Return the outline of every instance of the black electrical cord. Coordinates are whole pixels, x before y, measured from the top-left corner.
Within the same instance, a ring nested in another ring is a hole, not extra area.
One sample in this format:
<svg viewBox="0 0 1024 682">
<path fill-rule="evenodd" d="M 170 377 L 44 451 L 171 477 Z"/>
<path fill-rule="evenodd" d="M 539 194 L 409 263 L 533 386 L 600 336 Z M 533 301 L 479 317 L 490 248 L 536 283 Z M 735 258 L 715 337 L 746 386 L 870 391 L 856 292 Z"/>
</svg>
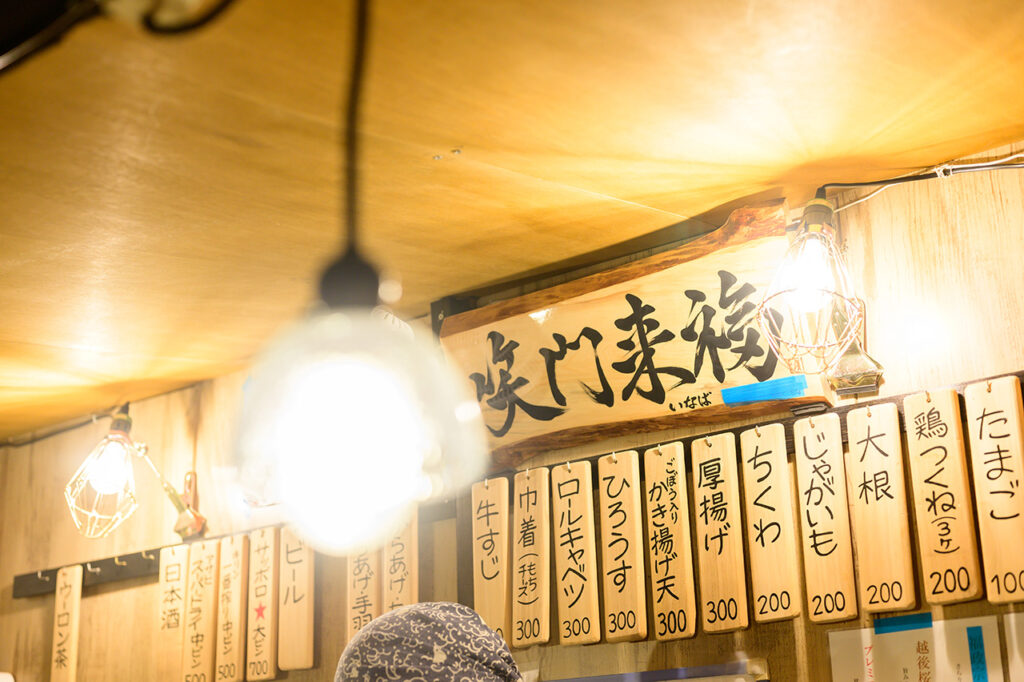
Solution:
<svg viewBox="0 0 1024 682">
<path fill-rule="evenodd" d="M 189 32 L 201 28 L 219 16 L 235 0 L 221 0 L 203 15 L 193 20 L 181 24 L 167 25 L 155 22 L 156 10 L 150 11 L 142 17 L 142 24 L 145 29 L 152 33 L 162 35 L 171 35 Z"/>
<path fill-rule="evenodd" d="M 825 198 L 825 191 L 829 188 L 852 188 L 856 187 L 892 185 L 934 179 L 956 174 L 1005 169 L 1024 169 L 1024 163 L 989 164 L 979 163 L 977 164 L 965 164 L 947 167 L 941 166 L 924 173 L 872 181 L 852 182 L 838 182 L 826 183 L 820 186 L 816 193 L 817 198 Z"/>
<path fill-rule="evenodd" d="M 79 22 L 97 15 L 99 11 L 99 6 L 97 0 L 79 0 L 69 4 L 66 10 L 58 17 L 37 33 L 6 52 L 0 56 L 0 73 L 48 46 L 57 42 L 63 34 Z"/>
<path fill-rule="evenodd" d="M 353 40 L 352 60 L 347 101 L 344 113 L 345 129 L 342 176 L 345 180 L 345 206 L 343 220 L 343 227 L 348 251 L 357 250 L 358 214 L 358 181 L 356 167 L 358 156 L 358 141 L 357 128 L 359 124 L 362 88 L 365 72 L 367 35 L 369 16 L 368 0 L 357 0 L 356 15 Z"/>
<path fill-rule="evenodd" d="M 327 267 L 322 276 L 319 289 L 322 301 L 332 308 L 373 308 L 378 302 L 379 276 L 375 268 L 359 254 L 358 229 L 359 225 L 358 162 L 358 132 L 369 28 L 369 0 L 356 0 L 351 68 L 347 98 L 343 111 L 344 126 L 342 162 L 343 192 L 342 234 L 345 240 L 345 251 Z"/>
</svg>

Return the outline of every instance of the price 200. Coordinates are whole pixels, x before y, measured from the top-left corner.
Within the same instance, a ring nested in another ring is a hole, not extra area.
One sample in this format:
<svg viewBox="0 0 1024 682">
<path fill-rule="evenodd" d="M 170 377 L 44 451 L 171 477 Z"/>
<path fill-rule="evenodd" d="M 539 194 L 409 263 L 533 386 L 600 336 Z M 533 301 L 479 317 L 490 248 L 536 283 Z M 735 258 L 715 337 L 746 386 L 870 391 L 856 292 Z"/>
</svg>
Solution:
<svg viewBox="0 0 1024 682">
<path fill-rule="evenodd" d="M 838 591 L 834 593 L 827 593 L 823 595 L 813 595 L 811 600 L 812 602 L 812 611 L 813 615 L 824 615 L 842 612 L 846 607 L 846 599 L 843 591 Z"/>
<path fill-rule="evenodd" d="M 791 597 L 787 590 L 775 593 L 757 595 L 758 615 L 766 615 L 790 609 L 791 603 Z"/>
<path fill-rule="evenodd" d="M 952 569 L 946 569 L 941 572 L 935 570 L 929 574 L 929 579 L 935 581 L 930 590 L 931 594 L 936 595 L 944 593 L 952 593 L 958 591 L 965 591 L 969 589 L 971 584 L 969 571 L 966 567 L 960 566 L 955 571 Z"/>
<path fill-rule="evenodd" d="M 867 585 L 866 591 L 869 597 L 868 604 L 887 604 L 891 602 L 899 602 L 903 597 L 904 591 L 900 581 L 892 581 L 891 583 L 887 582 L 883 582 L 876 585 Z"/>
</svg>

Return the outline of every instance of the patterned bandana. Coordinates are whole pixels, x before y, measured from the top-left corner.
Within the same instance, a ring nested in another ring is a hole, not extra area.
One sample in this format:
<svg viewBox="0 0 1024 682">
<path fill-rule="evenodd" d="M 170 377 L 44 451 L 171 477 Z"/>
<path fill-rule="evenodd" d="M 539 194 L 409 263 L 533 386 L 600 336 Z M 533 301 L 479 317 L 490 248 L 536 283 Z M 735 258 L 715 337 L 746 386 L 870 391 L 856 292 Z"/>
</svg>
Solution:
<svg viewBox="0 0 1024 682">
<path fill-rule="evenodd" d="M 519 682 L 522 678 L 507 646 L 501 637 L 487 626 L 476 612 L 462 604 L 436 602 L 416 604 L 400 608 L 376 618 L 356 634 L 341 656 L 334 682 L 414 681 L 419 682 Z"/>
</svg>

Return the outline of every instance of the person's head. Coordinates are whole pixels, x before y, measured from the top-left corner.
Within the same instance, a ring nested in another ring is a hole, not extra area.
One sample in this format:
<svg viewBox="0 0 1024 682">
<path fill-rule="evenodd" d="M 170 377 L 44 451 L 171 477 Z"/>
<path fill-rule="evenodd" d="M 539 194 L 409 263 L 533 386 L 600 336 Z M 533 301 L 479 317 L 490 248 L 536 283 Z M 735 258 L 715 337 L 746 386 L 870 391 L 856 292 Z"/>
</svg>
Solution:
<svg viewBox="0 0 1024 682">
<path fill-rule="evenodd" d="M 415 680 L 423 682 L 444 681 L 475 682 L 518 682 L 522 677 L 502 637 L 489 628 L 475 611 L 463 605 L 444 602 L 431 602 L 402 607 L 376 618 L 358 632 L 342 653 L 334 682 L 367 682 Z"/>
</svg>

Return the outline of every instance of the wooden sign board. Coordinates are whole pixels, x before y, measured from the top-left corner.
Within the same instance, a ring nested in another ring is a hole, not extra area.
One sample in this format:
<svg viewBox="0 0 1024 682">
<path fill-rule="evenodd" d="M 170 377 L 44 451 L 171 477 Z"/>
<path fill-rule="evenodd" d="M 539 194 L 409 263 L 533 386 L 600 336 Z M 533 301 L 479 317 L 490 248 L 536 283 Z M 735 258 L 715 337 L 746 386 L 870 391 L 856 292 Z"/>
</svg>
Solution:
<svg viewBox="0 0 1024 682">
<path fill-rule="evenodd" d="M 647 573 L 653 609 L 655 638 L 662 641 L 691 637 L 696 633 L 696 602 L 688 499 L 683 444 L 677 442 L 647 450 L 644 455 L 646 516 L 648 533 L 647 547 L 649 566 Z"/>
<path fill-rule="evenodd" d="M 565 645 L 594 643 L 600 640 L 601 632 L 591 464 L 587 461 L 569 463 L 551 468 L 552 509 L 556 580 L 559 643 Z"/>
<path fill-rule="evenodd" d="M 982 594 L 983 586 L 974 528 L 973 504 L 968 483 L 968 475 L 958 396 L 954 390 L 946 389 L 915 394 L 904 399 L 904 413 L 917 528 L 919 553 L 926 601 L 935 604 L 948 604 L 977 598 Z"/>
<path fill-rule="evenodd" d="M 697 438 L 690 443 L 692 467 L 700 594 L 704 630 L 708 632 L 725 632 L 748 627 L 748 620 L 745 563 L 743 549 L 743 526 L 740 503 L 739 480 L 737 469 L 735 439 L 731 432 L 714 436 Z"/>
<path fill-rule="evenodd" d="M 755 317 L 756 307 L 788 245 L 786 203 L 781 202 L 733 211 L 725 227 L 673 250 L 563 285 L 446 318 L 441 329 L 442 345 L 477 397 L 497 464 L 511 466 L 537 451 L 628 433 L 675 427 L 685 423 L 735 419 L 813 402 L 830 402 L 830 392 L 820 376 L 789 375 L 760 333 Z"/>
<path fill-rule="evenodd" d="M 314 661 L 314 647 L 315 563 L 313 550 L 291 528 L 285 527 L 280 530 L 280 543 L 278 637 L 278 667 L 282 670 L 299 670 L 312 668 Z"/>
<path fill-rule="evenodd" d="M 83 569 L 81 565 L 60 568 L 56 575 L 54 609 L 54 619 L 52 649 L 50 664 L 50 680 L 54 682 L 74 682 L 77 678 L 77 669 L 81 596 Z"/>
<path fill-rule="evenodd" d="M 800 516 L 808 618 L 814 622 L 832 622 L 854 618 L 858 614 L 844 459 L 839 416 L 831 413 L 795 421 L 793 427 Z"/>
<path fill-rule="evenodd" d="M 240 682 L 245 679 L 245 647 L 248 588 L 249 541 L 246 534 L 224 537 L 220 541 L 220 557 L 218 603 L 216 624 L 215 682 Z"/>
<path fill-rule="evenodd" d="M 550 636 L 550 599 L 551 527 L 549 474 L 547 468 L 534 468 L 516 474 L 514 480 L 512 542 L 512 644 L 518 648 L 546 643 Z"/>
<path fill-rule="evenodd" d="M 473 542 L 473 558 L 474 608 L 487 624 L 511 644 L 511 612 L 509 564 L 509 489 L 508 480 L 504 478 L 493 478 L 474 484 L 471 491 Z"/>
<path fill-rule="evenodd" d="M 380 576 L 381 572 L 381 553 L 377 551 L 364 551 L 349 556 L 346 563 L 348 596 L 347 607 L 348 619 L 347 638 L 349 642 L 364 627 L 383 612 Z"/>
<path fill-rule="evenodd" d="M 965 389 L 967 428 L 970 437 L 972 466 L 976 506 L 988 600 L 993 603 L 1024 602 L 1024 488 L 1021 484 L 1024 479 L 1024 412 L 1020 385 L 1016 376 L 1010 376 L 970 385 Z"/>
<path fill-rule="evenodd" d="M 793 509 L 794 504 L 792 477 L 787 461 L 785 430 L 782 424 L 772 424 L 744 430 L 740 435 L 747 541 L 749 555 L 754 619 L 760 623 L 795 617 L 802 612 L 802 595 L 799 560 L 800 553 Z"/>
<path fill-rule="evenodd" d="M 249 533 L 249 565 L 246 664 L 246 680 L 268 680 L 277 677 L 278 596 L 279 572 L 279 532 L 277 528 L 264 528 Z"/>
<path fill-rule="evenodd" d="M 602 584 L 604 597 L 603 612 L 605 639 L 609 642 L 640 640 L 647 636 L 646 586 L 640 492 L 639 459 L 637 451 L 626 451 L 601 457 L 598 461 L 600 511 Z"/>
<path fill-rule="evenodd" d="M 219 558 L 220 541 L 210 540 L 194 543 L 189 546 L 188 573 L 187 578 L 185 639 L 182 663 L 182 682 L 192 682 L 203 679 L 213 680 L 215 662 Z"/>
<path fill-rule="evenodd" d="M 164 680 L 176 680 L 180 678 L 183 656 L 186 582 L 189 548 L 186 544 L 161 548 L 159 556 L 159 589 L 157 611 L 157 629 L 156 654 L 158 670 L 158 678 Z"/>
<path fill-rule="evenodd" d="M 865 611 L 872 613 L 910 609 L 917 603 L 910 547 L 910 536 L 898 410 L 895 404 L 887 403 L 851 410 L 847 416 L 848 452 L 846 459 L 846 469 L 852 501 L 852 528 L 856 545 L 859 571 L 860 602 Z"/>
<path fill-rule="evenodd" d="M 382 550 L 383 594 L 383 610 L 387 612 L 403 606 L 418 603 L 419 560 L 418 543 L 418 512 L 414 509 L 410 522 L 398 533 L 388 539 Z"/>
</svg>

